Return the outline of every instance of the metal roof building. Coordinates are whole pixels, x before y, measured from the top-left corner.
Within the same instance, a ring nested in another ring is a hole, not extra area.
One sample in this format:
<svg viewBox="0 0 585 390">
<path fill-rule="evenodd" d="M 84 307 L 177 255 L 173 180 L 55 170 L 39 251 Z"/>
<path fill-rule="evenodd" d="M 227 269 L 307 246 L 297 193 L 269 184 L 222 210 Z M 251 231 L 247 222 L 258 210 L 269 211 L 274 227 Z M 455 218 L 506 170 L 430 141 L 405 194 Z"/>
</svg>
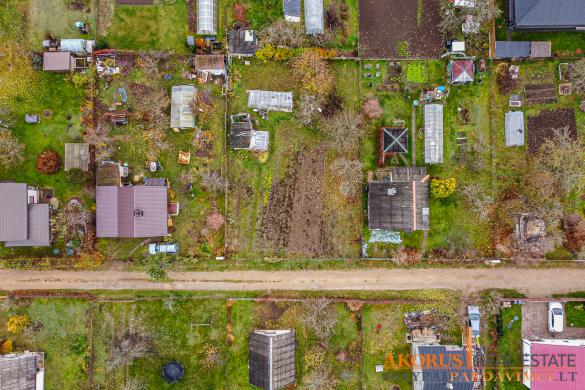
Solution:
<svg viewBox="0 0 585 390">
<path fill-rule="evenodd" d="M 443 105 L 437 104 L 426 104 L 424 110 L 424 127 L 425 149 L 425 163 L 430 164 L 443 163 Z"/>
<path fill-rule="evenodd" d="M 398 230 L 402 231 L 429 230 L 429 177 L 426 173 L 426 168 L 420 167 L 393 167 L 389 175 L 381 180 L 368 182 L 367 201 L 368 225 L 370 229 Z"/>
<path fill-rule="evenodd" d="M 42 390 L 44 387 L 44 352 L 31 352 L 27 351 L 22 353 L 15 353 L 0 355 L 0 390 Z"/>
<path fill-rule="evenodd" d="M 531 42 L 527 41 L 496 41 L 495 46 L 496 51 L 495 56 L 497 58 L 526 58 L 530 56 L 531 46 Z"/>
<path fill-rule="evenodd" d="M 242 29 L 238 30 L 232 30 L 229 34 L 229 56 L 246 57 L 252 56 L 256 53 L 257 47 L 257 33 L 253 30 L 249 30 Z"/>
<path fill-rule="evenodd" d="M 324 34 L 324 19 L 323 0 L 305 0 L 304 5 L 304 14 L 305 20 L 306 34 L 313 35 Z"/>
<path fill-rule="evenodd" d="M 458 346 L 442 345 L 435 344 L 431 345 L 412 343 L 412 356 L 419 356 L 418 361 L 412 366 L 413 382 L 413 390 L 437 390 L 441 389 L 460 390 L 473 390 L 479 381 L 476 382 L 477 374 L 473 376 L 473 366 L 468 362 L 466 349 Z M 433 361 L 441 362 L 441 364 L 428 363 Z M 425 357 L 423 362 L 420 357 Z"/>
<path fill-rule="evenodd" d="M 248 90 L 248 107 L 260 110 L 292 112 L 293 102 L 293 96 L 292 92 L 279 92 L 256 90 Z"/>
<path fill-rule="evenodd" d="M 585 28 L 585 5 L 583 0 L 508 0 L 508 12 L 511 28 L 518 30 L 546 31 L 555 30 L 579 30 Z"/>
<path fill-rule="evenodd" d="M 197 34 L 204 35 L 217 35 L 217 0 L 198 0 L 197 5 Z"/>
<path fill-rule="evenodd" d="M 180 85 L 172 87 L 171 104 L 170 128 L 180 128 L 178 129 L 193 128 L 195 125 L 195 119 L 192 107 L 197 91 L 194 85 Z"/>
<path fill-rule="evenodd" d="M 43 71 L 62 72 L 68 72 L 74 68 L 74 58 L 70 52 L 43 52 Z"/>
<path fill-rule="evenodd" d="M 520 146 L 524 145 L 524 136 L 525 132 L 524 123 L 524 116 L 522 111 L 517 111 L 513 112 L 507 112 L 505 115 L 505 130 L 506 146 Z"/>
<path fill-rule="evenodd" d="M 283 8 L 285 20 L 290 22 L 294 22 L 298 23 L 301 19 L 301 0 L 283 0 Z"/>
<path fill-rule="evenodd" d="M 296 347 L 295 332 L 292 330 L 257 330 L 249 333 L 249 379 L 250 383 L 265 390 L 278 390 L 295 383 L 295 353 Z"/>
</svg>

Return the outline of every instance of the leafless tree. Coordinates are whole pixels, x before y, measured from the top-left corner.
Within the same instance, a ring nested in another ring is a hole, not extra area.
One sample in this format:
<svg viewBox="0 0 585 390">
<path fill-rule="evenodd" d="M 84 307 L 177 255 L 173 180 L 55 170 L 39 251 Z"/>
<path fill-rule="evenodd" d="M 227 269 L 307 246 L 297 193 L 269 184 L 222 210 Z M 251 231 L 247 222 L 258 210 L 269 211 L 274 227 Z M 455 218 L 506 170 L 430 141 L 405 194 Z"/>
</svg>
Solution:
<svg viewBox="0 0 585 390">
<path fill-rule="evenodd" d="M 486 193 L 487 191 L 480 186 L 478 183 L 473 183 L 462 187 L 461 192 L 464 198 L 472 207 L 482 221 L 487 221 L 490 215 L 493 210 L 494 204 L 494 200 L 492 196 Z"/>
<path fill-rule="evenodd" d="M 337 314 L 334 307 L 331 304 L 330 300 L 323 298 L 319 298 L 317 299 L 310 299 L 305 301 L 304 306 L 304 312 L 303 321 L 304 325 L 314 333 L 316 337 L 322 341 L 325 341 L 331 337 L 334 328 L 337 322 Z"/>
<path fill-rule="evenodd" d="M 148 356 L 150 352 L 152 344 L 151 338 L 146 334 L 134 327 L 128 329 L 121 335 L 115 338 L 112 342 L 109 349 L 109 359 L 107 363 L 108 371 L 120 366 L 127 366 L 132 363 L 135 359 Z"/>
<path fill-rule="evenodd" d="M 110 136 L 110 131 L 109 126 L 104 124 L 98 123 L 97 127 L 91 126 L 87 127 L 85 134 L 83 136 L 83 140 L 87 143 L 95 148 L 95 157 L 96 161 L 100 161 L 108 159 L 112 153 L 112 145 L 114 141 L 114 138 Z"/>
<path fill-rule="evenodd" d="M 363 166 L 361 162 L 356 160 L 351 160 L 344 158 L 339 158 L 333 162 L 333 168 L 341 179 L 340 187 L 339 188 L 342 195 L 347 198 L 356 198 L 361 193 L 362 171 Z"/>
<path fill-rule="evenodd" d="M 585 94 L 585 59 L 581 59 L 569 65 L 569 77 L 573 84 L 573 87 L 576 92 L 580 94 Z"/>
<path fill-rule="evenodd" d="M 12 129 L 16 122 L 14 117 L 9 107 L 5 105 L 0 105 L 0 131 L 4 131 Z"/>
<path fill-rule="evenodd" d="M 307 376 L 305 380 L 305 385 L 307 389 L 312 390 L 332 390 L 336 388 L 338 380 L 336 379 L 331 370 L 331 369 L 323 364 L 322 363 L 319 367 L 311 371 Z"/>
<path fill-rule="evenodd" d="M 202 365 L 208 369 L 211 369 L 215 367 L 221 366 L 224 364 L 224 360 L 217 346 L 209 344 L 205 344 L 203 348 L 203 354 Z"/>
<path fill-rule="evenodd" d="M 363 136 L 362 126 L 363 118 L 360 114 L 352 110 L 343 110 L 332 117 L 324 120 L 322 126 L 323 130 L 328 136 L 334 149 L 340 151 L 345 151 L 355 149 L 360 142 Z"/>
<path fill-rule="evenodd" d="M 311 125 L 320 107 L 321 103 L 320 99 L 313 95 L 306 94 L 302 94 L 299 105 L 300 107 L 298 114 L 300 122 L 304 125 Z"/>
<path fill-rule="evenodd" d="M 147 388 L 145 384 L 141 381 L 138 379 L 134 377 L 130 378 L 128 378 L 123 386 L 122 390 L 146 390 Z"/>
<path fill-rule="evenodd" d="M 260 32 L 261 42 L 263 46 L 269 44 L 275 47 L 282 46 L 292 48 L 299 48 L 304 46 L 306 42 L 306 36 L 303 27 L 298 23 L 291 23 L 284 20 L 278 20 L 266 27 Z"/>
<path fill-rule="evenodd" d="M 24 161 L 24 145 L 14 136 L 10 130 L 4 129 L 0 129 L 0 167 L 5 169 L 16 166 L 20 164 Z"/>
<path fill-rule="evenodd" d="M 221 176 L 218 172 L 214 171 L 208 171 L 200 174 L 201 185 L 204 189 L 209 192 L 224 192 L 227 186 L 227 181 L 223 178 Z"/>
</svg>

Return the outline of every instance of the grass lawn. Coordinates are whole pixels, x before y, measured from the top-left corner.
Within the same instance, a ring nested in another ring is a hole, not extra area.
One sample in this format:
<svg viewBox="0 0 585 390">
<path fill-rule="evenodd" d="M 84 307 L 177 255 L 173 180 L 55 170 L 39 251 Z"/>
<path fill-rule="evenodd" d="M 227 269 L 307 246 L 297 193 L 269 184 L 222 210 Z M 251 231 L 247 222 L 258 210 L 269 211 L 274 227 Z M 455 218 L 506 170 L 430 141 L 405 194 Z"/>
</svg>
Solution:
<svg viewBox="0 0 585 390">
<path fill-rule="evenodd" d="M 96 26 L 95 21 L 96 0 L 85 0 L 86 6 L 86 10 L 72 10 L 67 6 L 67 2 L 62 0 L 28 0 L 27 21 L 27 37 L 30 49 L 40 51 L 42 48 L 42 42 L 45 38 L 46 33 L 49 32 L 55 36 L 61 38 L 78 38 L 93 39 L 94 34 L 94 30 Z M 90 27 L 90 33 L 85 35 L 79 32 L 73 25 L 78 21 L 82 21 L 88 23 Z"/>
<path fill-rule="evenodd" d="M 246 10 L 246 19 L 250 24 L 250 28 L 258 30 L 263 28 L 275 21 L 283 18 L 283 3 L 279 0 L 224 0 L 228 3 L 223 8 L 227 13 L 227 21 L 226 25 L 229 30 L 234 23 L 234 4 L 238 3 L 244 6 Z"/>
<path fill-rule="evenodd" d="M 70 299 L 34 299 L 29 301 L 19 301 L 7 310 L 0 309 L 0 341 L 10 337 L 14 341 L 15 350 L 22 350 L 41 351 L 45 352 L 45 389 L 73 389 L 86 386 L 87 380 L 87 369 L 89 337 L 87 313 L 90 305 L 84 300 Z M 9 317 L 16 314 L 29 316 L 35 330 L 16 335 L 6 333 L 6 322 Z"/>
<path fill-rule="evenodd" d="M 515 369 L 522 366 L 522 351 L 521 340 L 522 318 L 521 305 L 513 305 L 509 308 L 503 308 L 501 311 L 501 334 L 498 339 L 498 366 L 502 367 L 501 371 L 505 370 L 515 378 Z M 520 382 L 510 381 L 499 382 L 499 388 L 503 390 L 516 389 L 525 389 L 524 385 Z M 516 316 L 518 321 L 512 321 Z"/>
<path fill-rule="evenodd" d="M 188 52 L 185 42 L 188 31 L 187 12 L 185 0 L 178 0 L 172 4 L 140 5 L 116 5 L 112 22 L 108 29 L 107 40 L 109 46 L 114 48 L 121 49 L 153 51 L 158 50 L 172 51 L 176 53 L 184 54 Z"/>
<path fill-rule="evenodd" d="M 578 327 L 582 328 L 585 327 L 585 306 L 584 302 L 568 302 L 565 304 L 566 318 L 566 322 L 568 326 L 573 327 Z"/>
</svg>

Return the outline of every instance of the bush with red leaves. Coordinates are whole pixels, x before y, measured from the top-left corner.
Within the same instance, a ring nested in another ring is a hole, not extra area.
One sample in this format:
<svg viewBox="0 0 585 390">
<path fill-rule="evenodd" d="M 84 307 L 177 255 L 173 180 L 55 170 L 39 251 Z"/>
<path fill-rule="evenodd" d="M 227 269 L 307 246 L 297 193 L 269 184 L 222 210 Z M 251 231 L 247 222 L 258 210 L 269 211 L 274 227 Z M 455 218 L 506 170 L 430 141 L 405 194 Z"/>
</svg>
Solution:
<svg viewBox="0 0 585 390">
<path fill-rule="evenodd" d="M 37 170 L 42 173 L 48 175 L 52 175 L 58 172 L 61 167 L 61 159 L 58 153 L 51 151 L 46 151 L 41 153 L 37 159 Z"/>
<path fill-rule="evenodd" d="M 572 214 L 564 217 L 562 223 L 563 229 L 565 233 L 565 247 L 573 253 L 578 253 L 581 249 L 585 243 L 585 220 L 577 214 Z"/>
<path fill-rule="evenodd" d="M 233 12 L 235 21 L 241 23 L 247 23 L 247 11 L 244 5 L 235 2 Z"/>
<path fill-rule="evenodd" d="M 224 224 L 225 223 L 225 219 L 223 215 L 216 211 L 211 214 L 207 217 L 207 227 L 210 229 L 214 231 L 218 231 Z"/>
</svg>

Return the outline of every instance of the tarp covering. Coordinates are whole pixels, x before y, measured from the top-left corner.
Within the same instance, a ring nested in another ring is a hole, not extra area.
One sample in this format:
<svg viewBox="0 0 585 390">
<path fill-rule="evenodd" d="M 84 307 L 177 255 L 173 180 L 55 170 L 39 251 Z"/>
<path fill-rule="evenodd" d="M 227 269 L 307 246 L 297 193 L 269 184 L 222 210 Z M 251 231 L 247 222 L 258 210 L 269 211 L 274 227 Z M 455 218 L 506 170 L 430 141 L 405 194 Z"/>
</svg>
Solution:
<svg viewBox="0 0 585 390">
<path fill-rule="evenodd" d="M 323 0 L 306 0 L 304 4 L 305 16 L 305 21 L 306 33 L 310 35 L 323 34 L 324 32 L 324 19 Z"/>
</svg>

